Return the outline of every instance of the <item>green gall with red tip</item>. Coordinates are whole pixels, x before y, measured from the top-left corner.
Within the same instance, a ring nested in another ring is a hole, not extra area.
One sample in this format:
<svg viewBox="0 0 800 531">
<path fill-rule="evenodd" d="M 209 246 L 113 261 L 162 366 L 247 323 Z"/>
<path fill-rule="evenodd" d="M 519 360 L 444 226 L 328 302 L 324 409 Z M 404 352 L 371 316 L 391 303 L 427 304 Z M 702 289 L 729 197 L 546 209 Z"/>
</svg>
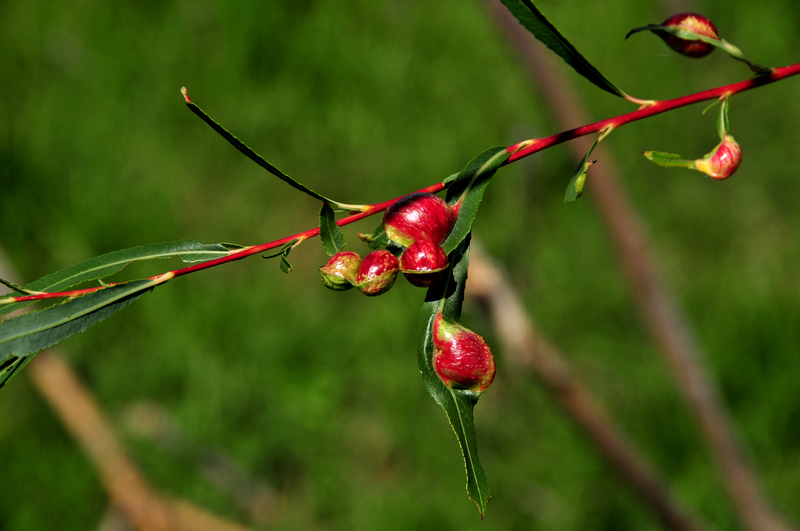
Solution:
<svg viewBox="0 0 800 531">
<path fill-rule="evenodd" d="M 364 294 L 370 296 L 377 296 L 387 291 L 393 286 L 400 268 L 399 260 L 390 252 L 386 250 L 376 250 L 365 256 L 360 265 L 357 272 L 353 283 Z"/>
<path fill-rule="evenodd" d="M 429 240 L 441 245 L 450 233 L 457 217 L 457 212 L 442 198 L 431 193 L 416 192 L 403 197 L 387 208 L 384 217 L 383 226 L 388 238 L 392 241 L 404 247 L 408 247 L 414 242 L 422 240 Z"/>
<path fill-rule="evenodd" d="M 665 20 L 661 25 L 666 28 L 694 33 L 704 37 L 719 40 L 717 29 L 709 19 L 696 13 L 680 13 Z M 671 49 L 685 56 L 693 58 L 701 58 L 710 54 L 716 48 L 712 44 L 695 39 L 686 39 L 670 33 L 662 32 L 656 32 Z"/>
<path fill-rule="evenodd" d="M 434 354 L 433 359 L 434 369 L 445 385 L 452 389 L 466 390 L 481 393 L 493 382 L 495 374 L 495 364 L 493 356 L 487 344 L 481 336 L 459 324 L 446 321 L 440 313 L 435 317 L 433 331 Z"/>
<path fill-rule="evenodd" d="M 400 269 L 407 280 L 413 285 L 419 287 L 429 287 L 445 278 L 448 272 L 448 261 L 447 256 L 440 245 L 430 240 L 419 240 L 408 246 L 400 258 Z"/>
<path fill-rule="evenodd" d="M 704 158 L 694 161 L 695 168 L 713 178 L 720 180 L 728 178 L 736 172 L 741 162 L 742 156 L 741 148 L 731 135 L 726 135 L 721 143 L 717 145 L 715 149 Z"/>
<path fill-rule="evenodd" d="M 331 257 L 325 266 L 319 268 L 319 270 L 323 284 L 328 288 L 337 291 L 344 291 L 352 288 L 355 281 L 356 275 L 362 261 L 362 257 L 357 253 L 350 251 L 342 251 Z"/>
</svg>

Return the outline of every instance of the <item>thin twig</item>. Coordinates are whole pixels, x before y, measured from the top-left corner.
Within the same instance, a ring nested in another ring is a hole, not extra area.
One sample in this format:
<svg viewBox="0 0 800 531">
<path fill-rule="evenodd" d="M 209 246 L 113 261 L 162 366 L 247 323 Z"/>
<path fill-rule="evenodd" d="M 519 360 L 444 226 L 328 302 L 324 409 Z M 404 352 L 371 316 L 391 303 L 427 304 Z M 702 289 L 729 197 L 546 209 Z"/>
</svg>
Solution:
<svg viewBox="0 0 800 531">
<path fill-rule="evenodd" d="M 39 391 L 49 402 L 67 428 L 78 441 L 98 469 L 103 484 L 116 505 L 121 508 L 129 522 L 139 528 L 161 531 L 246 531 L 245 527 L 221 518 L 182 500 L 165 498 L 156 493 L 133 463 L 128 458 L 122 445 L 91 394 L 76 376 L 63 357 L 51 351 L 41 352 L 31 363 L 27 372 Z"/>
<path fill-rule="evenodd" d="M 785 79 L 800 73 L 800 63 L 788 66 L 776 68 L 769 74 L 726 85 L 673 99 L 660 101 L 641 109 L 589 124 L 543 138 L 526 140 L 507 147 L 507 151 L 511 153 L 505 164 L 509 164 L 555 145 L 595 133 L 601 132 L 695 103 L 724 97 Z M 224 264 L 268 251 L 295 240 L 303 241 L 319 235 L 319 228 L 313 228 L 306 231 L 271 242 L 244 248 L 220 258 L 196 264 L 149 278 L 154 279 L 159 278 L 160 283 L 191 273 Z M 0 297 L 0 304 L 38 300 L 50 298 L 73 297 L 104 289 L 116 284 L 109 284 L 104 286 L 79 290 L 35 294 L 16 297 Z M 358 205 L 363 211 L 337 220 L 337 225 L 344 226 L 381 212 L 401 198 L 397 198 L 371 205 Z M 418 191 L 436 193 L 448 187 L 451 183 L 438 183 Z"/>
<path fill-rule="evenodd" d="M 697 418 L 704 436 L 718 462 L 728 490 L 743 521 L 754 531 L 787 531 L 792 529 L 772 507 L 763 492 L 759 481 L 736 436 L 714 380 L 706 366 L 699 346 L 690 327 L 685 321 L 674 299 L 667 289 L 650 254 L 639 219 L 629 203 L 616 175 L 612 158 L 600 145 L 594 154 L 604 162 L 594 167 L 589 187 L 615 244 L 626 276 L 632 285 L 635 298 L 642 312 L 645 323 L 673 372 L 691 409 Z M 561 124 L 585 123 L 588 119 L 580 101 L 552 62 L 530 44 L 530 37 L 510 14 L 495 0 L 490 0 L 489 4 L 527 67 L 547 98 Z M 572 144 L 576 158 L 582 157 L 585 151 L 578 144 Z M 761 83 L 758 77 L 749 81 L 754 87 Z"/>
</svg>

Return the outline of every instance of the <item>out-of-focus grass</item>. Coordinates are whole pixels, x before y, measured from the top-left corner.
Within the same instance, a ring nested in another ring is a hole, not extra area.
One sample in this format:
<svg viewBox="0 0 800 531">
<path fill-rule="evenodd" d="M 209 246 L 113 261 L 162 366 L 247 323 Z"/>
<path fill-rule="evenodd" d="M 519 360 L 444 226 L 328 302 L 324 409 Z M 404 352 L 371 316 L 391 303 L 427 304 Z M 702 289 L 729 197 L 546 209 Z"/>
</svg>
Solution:
<svg viewBox="0 0 800 531">
<path fill-rule="evenodd" d="M 49 2 L 9 0 L 0 6 L 0 243 L 28 281 L 100 253 L 145 243 L 191 238 L 207 242 L 261 243 L 314 226 L 318 207 L 241 156 L 184 108 L 178 89 L 185 84 L 198 104 L 278 167 L 328 196 L 352 202 L 378 202 L 430 184 L 454 172 L 484 148 L 557 132 L 481 2 L 230 2 Z M 324 291 L 314 270 L 326 260 L 320 246 L 310 241 L 291 254 L 296 271 L 286 277 L 274 262 L 257 258 L 176 280 L 101 325 L 64 343 L 70 360 L 115 420 L 142 399 L 160 404 L 194 443 L 221 451 L 285 499 L 273 527 L 354 529 L 473 528 L 478 514 L 465 497 L 461 455 L 444 415 L 422 387 L 415 361 L 416 319 L 423 293 L 402 282 L 380 299 Z M 798 79 L 736 96 L 731 105 L 732 132 L 745 150 L 738 174 L 722 184 L 686 171 L 654 167 L 639 154 L 647 148 L 700 156 L 716 143 L 713 115 L 701 116 L 699 105 L 622 128 L 608 138 L 667 277 L 686 309 L 767 490 L 779 507 L 797 521 L 796 493 L 800 490 L 800 298 L 796 146 L 800 145 Z M 487 194 L 474 231 L 505 265 L 545 330 L 566 352 L 688 505 L 721 529 L 735 528 L 735 519 L 709 456 L 669 376 L 643 331 L 590 199 L 565 207 L 560 200 L 575 163 L 558 147 L 502 170 Z M 617 481 L 537 384 L 510 379 L 498 349 L 498 378 L 476 409 L 480 446 L 494 496 L 482 527 L 494 529 L 652 529 L 657 523 Z M 95 527 L 108 503 L 95 473 L 22 374 L 0 392 L 0 529 L 83 529 Z M 747 69 L 717 53 L 700 62 L 678 57 L 650 34 L 622 41 L 627 29 L 667 17 L 653 7 L 619 2 L 540 5 L 596 66 L 624 89 L 640 97 L 666 98 L 746 77 Z M 726 37 L 757 62 L 780 65 L 798 61 L 797 11 L 790 1 L 761 4 L 713 1 L 702 8 Z M 145 441 L 128 438 L 134 457 L 157 488 L 243 522 L 247 518 L 228 495 L 210 485 L 191 462 Z M 626 104 L 575 79 L 596 119 L 630 110 Z M 372 230 L 377 219 L 346 230 L 353 249 L 364 251 L 354 232 Z M 467 325 L 490 337 L 486 324 L 467 309 Z M 167 269 L 163 261 L 129 273 L 150 274 Z"/>
</svg>

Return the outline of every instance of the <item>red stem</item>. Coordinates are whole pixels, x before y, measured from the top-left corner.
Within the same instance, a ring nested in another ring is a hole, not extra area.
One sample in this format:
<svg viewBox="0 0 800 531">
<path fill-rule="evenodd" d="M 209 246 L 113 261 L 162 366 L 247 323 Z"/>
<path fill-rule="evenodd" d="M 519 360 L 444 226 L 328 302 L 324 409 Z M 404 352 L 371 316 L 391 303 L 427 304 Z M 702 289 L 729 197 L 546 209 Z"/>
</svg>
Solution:
<svg viewBox="0 0 800 531">
<path fill-rule="evenodd" d="M 541 139 L 534 140 L 532 144 L 517 151 L 507 160 L 506 165 L 534 153 L 572 139 L 603 130 L 608 127 L 615 128 L 625 124 L 688 105 L 717 98 L 728 97 L 734 94 L 775 82 L 800 73 L 800 63 L 789 66 L 774 68 L 770 73 L 754 77 L 746 80 L 669 100 L 659 101 L 654 104 L 635 111 L 583 126 Z M 516 144 L 507 148 L 511 151 L 521 144 Z"/>
<path fill-rule="evenodd" d="M 601 131 L 607 128 L 614 128 L 658 114 L 703 101 L 724 97 L 775 82 L 800 73 L 800 63 L 788 66 L 775 68 L 769 73 L 761 75 L 742 81 L 669 100 L 659 101 L 647 107 L 543 138 L 523 141 L 506 148 L 512 154 L 504 164 L 508 164 L 558 144 L 583 136 Z M 147 278 L 154 279 L 163 278 L 162 283 L 173 278 L 238 260 L 279 247 L 294 240 L 302 241 L 319 235 L 319 227 L 271 242 L 242 249 L 217 259 L 192 265 L 181 269 Z M 7 298 L 8 302 L 19 302 L 64 297 L 75 297 L 103 289 L 110 285 L 70 291 L 47 293 Z M 344 226 L 381 212 L 400 198 L 394 199 L 368 206 L 366 210 L 338 220 L 337 225 Z M 435 193 L 445 189 L 448 185 L 437 183 L 418 191 Z"/>
</svg>

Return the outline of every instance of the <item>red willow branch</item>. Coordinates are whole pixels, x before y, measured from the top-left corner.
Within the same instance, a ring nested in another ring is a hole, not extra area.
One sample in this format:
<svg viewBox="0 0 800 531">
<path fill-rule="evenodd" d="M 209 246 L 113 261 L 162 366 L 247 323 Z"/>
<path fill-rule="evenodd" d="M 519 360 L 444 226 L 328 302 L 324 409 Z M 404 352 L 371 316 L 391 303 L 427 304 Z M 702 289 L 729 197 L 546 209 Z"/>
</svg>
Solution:
<svg viewBox="0 0 800 531">
<path fill-rule="evenodd" d="M 594 133 L 609 131 L 623 125 L 699 102 L 729 97 L 735 94 L 776 82 L 800 73 L 800 63 L 776 68 L 769 73 L 749 79 L 669 100 L 658 101 L 653 104 L 632 112 L 620 115 L 543 138 L 522 141 L 507 148 L 511 155 L 504 165 L 511 163 L 558 144 Z M 238 260 L 274 249 L 294 241 L 298 244 L 319 234 L 319 228 L 315 228 L 300 233 L 267 243 L 243 248 L 217 259 L 197 264 L 147 278 L 158 281 L 156 285 L 169 281 L 173 278 Z M 104 289 L 115 284 L 109 284 L 101 286 L 78 290 L 40 293 L 16 297 L 6 297 L 0 300 L 4 303 L 31 301 L 54 298 L 75 297 Z M 338 220 L 337 225 L 344 226 L 379 213 L 401 198 L 395 199 L 367 206 L 365 210 Z M 435 193 L 447 188 L 448 184 L 438 183 L 417 191 Z"/>
</svg>

